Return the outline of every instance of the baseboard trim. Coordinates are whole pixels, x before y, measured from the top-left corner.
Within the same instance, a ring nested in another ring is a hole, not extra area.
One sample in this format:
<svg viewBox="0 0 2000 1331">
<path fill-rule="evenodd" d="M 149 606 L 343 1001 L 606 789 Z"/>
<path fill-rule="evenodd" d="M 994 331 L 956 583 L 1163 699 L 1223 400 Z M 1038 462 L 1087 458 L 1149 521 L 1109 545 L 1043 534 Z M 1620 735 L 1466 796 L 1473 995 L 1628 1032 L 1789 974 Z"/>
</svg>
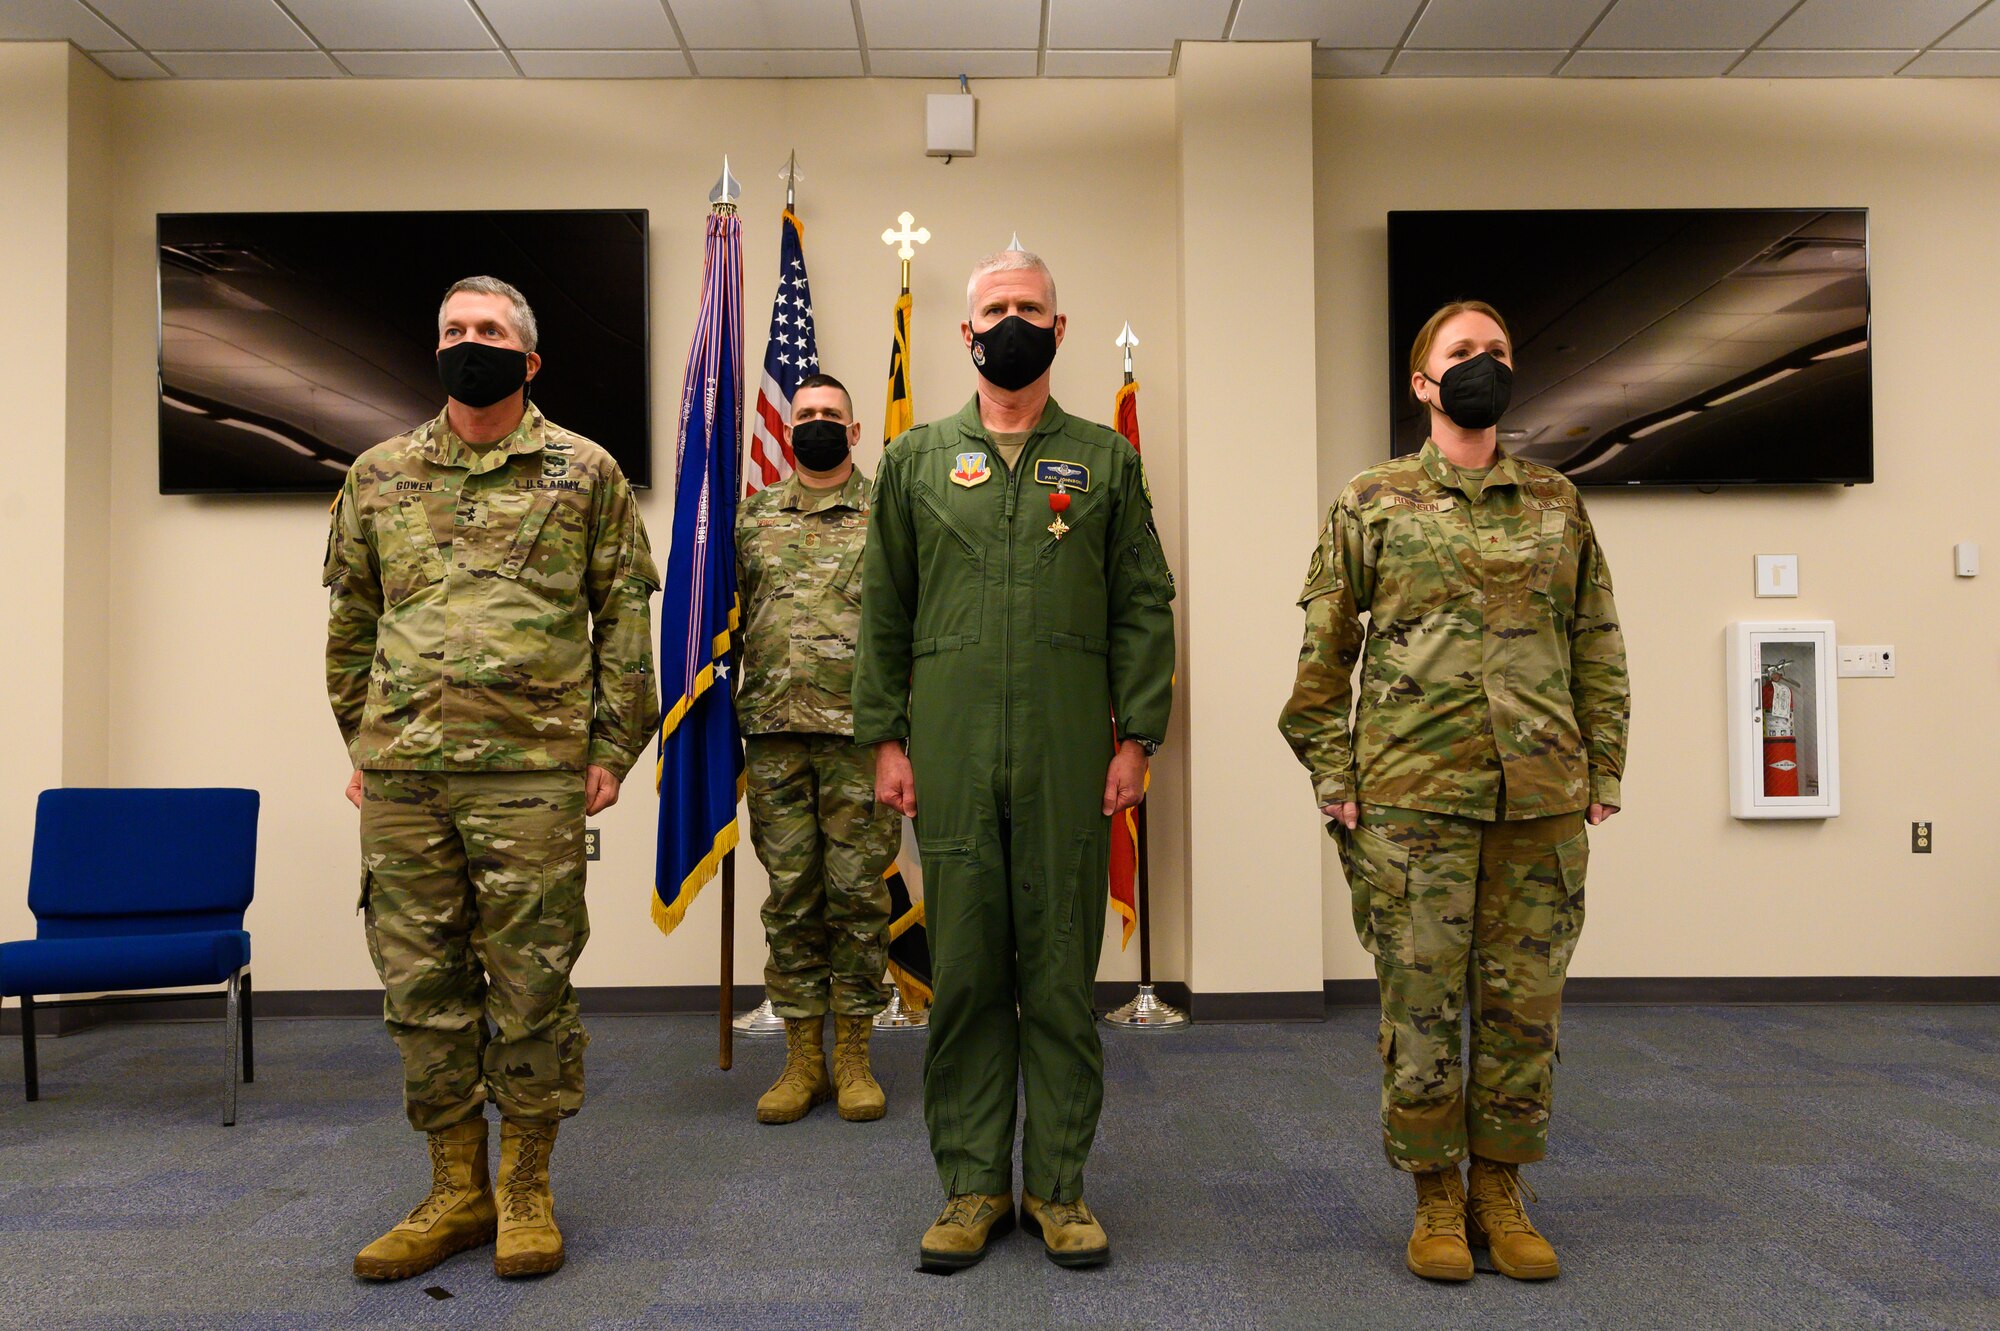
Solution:
<svg viewBox="0 0 2000 1331">
<path fill-rule="evenodd" d="M 1587 1005 L 1974 1004 L 2000 1004 L 2000 976 L 1830 977 L 1595 977 L 1570 979 L 1564 989 L 1565 1002 Z M 1158 996 L 1203 1022 L 1290 1022 L 1323 1020 L 1329 1008 L 1375 1007 L 1380 1001 L 1375 980 L 1326 980 L 1322 991 L 1193 993 L 1183 981 L 1157 982 Z M 55 1038 L 105 1024 L 220 1019 L 224 995 L 218 989 L 209 1004 L 184 998 L 45 1009 L 38 1013 L 38 1032 Z M 715 985 L 685 986 L 596 986 L 578 990 L 585 1016 L 665 1015 L 717 1011 Z M 382 1014 L 380 990 L 259 990 L 254 995 L 255 1014 L 267 1018 L 372 1018 Z M 1092 1002 L 1100 1013 L 1124 1004 L 1137 990 L 1132 981 L 1096 982 Z M 731 1010 L 743 1012 L 764 1000 L 762 985 L 735 985 Z M 19 1008 L 0 1010 L 0 1035 L 19 1036 Z"/>
<path fill-rule="evenodd" d="M 1807 976 L 1795 977 L 1587 977 L 1568 979 L 1562 997 L 1568 1004 L 1668 1006 L 1681 1005 L 1766 1005 L 1865 1003 L 1896 1004 L 2000 1004 L 2000 976 Z M 1375 1007 L 1379 1002 L 1377 982 L 1371 980 L 1326 981 L 1325 993 L 1328 1006 Z"/>
</svg>

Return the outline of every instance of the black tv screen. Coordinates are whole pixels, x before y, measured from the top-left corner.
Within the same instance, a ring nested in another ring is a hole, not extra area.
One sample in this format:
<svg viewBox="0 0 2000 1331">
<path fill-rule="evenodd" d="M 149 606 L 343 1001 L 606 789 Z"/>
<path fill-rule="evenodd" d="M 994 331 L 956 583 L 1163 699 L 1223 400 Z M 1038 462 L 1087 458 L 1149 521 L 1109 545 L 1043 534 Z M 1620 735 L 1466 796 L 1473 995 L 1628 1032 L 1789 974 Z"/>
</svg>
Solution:
<svg viewBox="0 0 2000 1331">
<path fill-rule="evenodd" d="M 530 391 L 548 418 L 605 446 L 635 486 L 650 485 L 647 212 L 623 210 L 164 214 L 157 219 L 159 298 L 159 461 L 161 493 L 331 493 L 359 453 L 436 415 L 445 403 L 435 366 L 438 306 L 448 285 L 462 277 L 491 274 L 520 288 L 536 315 L 543 363 Z"/>
<path fill-rule="evenodd" d="M 1428 433 L 1428 411 L 1410 397 L 1408 355 L 1417 332 L 1432 312 L 1454 299 L 1483 299 L 1501 311 L 1513 336 L 1516 384 L 1499 432 L 1506 451 L 1558 469 L 1583 486 L 1863 483 L 1873 480 L 1866 209 L 1409 211 L 1388 214 L 1392 454 L 1419 451 Z"/>
</svg>

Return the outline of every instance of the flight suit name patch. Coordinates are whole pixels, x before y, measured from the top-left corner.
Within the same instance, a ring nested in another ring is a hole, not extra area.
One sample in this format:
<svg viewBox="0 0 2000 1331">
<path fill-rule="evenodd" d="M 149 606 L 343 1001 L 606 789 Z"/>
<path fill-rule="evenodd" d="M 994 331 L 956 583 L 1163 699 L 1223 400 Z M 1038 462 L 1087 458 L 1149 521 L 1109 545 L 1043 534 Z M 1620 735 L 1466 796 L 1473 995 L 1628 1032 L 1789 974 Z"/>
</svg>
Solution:
<svg viewBox="0 0 2000 1331">
<path fill-rule="evenodd" d="M 983 452 L 966 452 L 957 455 L 957 465 L 950 475 L 951 482 L 960 486 L 969 488 L 980 484 L 990 479 L 992 474 L 988 461 L 988 455 Z"/>
<path fill-rule="evenodd" d="M 1087 493 L 1090 488 L 1090 469 L 1083 464 L 1057 459 L 1040 459 L 1036 463 L 1034 480 L 1045 485 L 1066 485 L 1070 490 Z"/>
</svg>

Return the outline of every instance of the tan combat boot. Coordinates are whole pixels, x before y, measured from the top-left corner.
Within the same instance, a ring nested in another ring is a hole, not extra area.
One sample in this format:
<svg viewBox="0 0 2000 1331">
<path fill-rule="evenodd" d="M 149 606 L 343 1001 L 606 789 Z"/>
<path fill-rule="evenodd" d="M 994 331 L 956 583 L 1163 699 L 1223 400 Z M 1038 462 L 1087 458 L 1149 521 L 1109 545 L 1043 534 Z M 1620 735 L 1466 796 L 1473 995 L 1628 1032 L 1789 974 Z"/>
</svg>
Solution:
<svg viewBox="0 0 2000 1331">
<path fill-rule="evenodd" d="M 1440 1171 L 1413 1174 L 1418 1200 L 1414 1227 L 1406 1248 L 1406 1263 L 1410 1271 L 1426 1279 L 1449 1281 L 1471 1281 L 1475 1272 L 1468 1245 L 1466 1192 L 1456 1163 Z"/>
<path fill-rule="evenodd" d="M 983 1258 L 990 1240 L 1004 1236 L 1015 1228 L 1015 1216 L 1011 1194 L 989 1195 L 966 1193 L 949 1196 L 938 1218 L 923 1235 L 920 1246 L 920 1270 L 948 1273 L 971 1266 Z"/>
<path fill-rule="evenodd" d="M 495 1200 L 488 1176 L 487 1124 L 483 1116 L 427 1135 L 433 1175 L 430 1192 L 402 1222 L 362 1250 L 354 1260 L 354 1274 L 363 1279 L 387 1281 L 404 1279 L 420 1274 L 460 1251 L 494 1241 L 496 1222 Z"/>
<path fill-rule="evenodd" d="M 1554 1250 L 1527 1217 L 1522 1196 L 1524 1187 L 1516 1165 L 1474 1157 L 1469 1172 L 1469 1243 L 1487 1248 L 1497 1270 L 1516 1280 L 1543 1280 L 1558 1276 L 1560 1267 Z"/>
<path fill-rule="evenodd" d="M 836 1038 L 833 1059 L 833 1075 L 839 1116 L 846 1121 L 873 1121 L 883 1117 L 886 1110 L 886 1096 L 870 1070 L 869 1047 L 872 1030 L 872 1019 L 866 1016 L 835 1015 Z"/>
<path fill-rule="evenodd" d="M 1073 1268 L 1093 1267 L 1106 1263 L 1111 1255 L 1107 1233 L 1082 1200 L 1048 1202 L 1024 1191 L 1023 1198 L 1023 1229 L 1043 1239 L 1048 1259 L 1057 1265 Z"/>
<path fill-rule="evenodd" d="M 831 1098 L 833 1093 L 826 1069 L 823 1047 L 823 1017 L 786 1018 L 787 1060 L 776 1082 L 757 1102 L 757 1118 L 760 1123 L 779 1124 L 795 1122 L 803 1117 L 813 1108 Z"/>
<path fill-rule="evenodd" d="M 499 1216 L 494 1268 L 497 1276 L 512 1277 L 552 1273 L 563 1265 L 565 1258 L 562 1236 L 553 1215 L 553 1201 L 549 1179 L 549 1161 L 557 1135 L 558 1121 L 502 1118 L 501 1155 L 498 1185 Z"/>
</svg>

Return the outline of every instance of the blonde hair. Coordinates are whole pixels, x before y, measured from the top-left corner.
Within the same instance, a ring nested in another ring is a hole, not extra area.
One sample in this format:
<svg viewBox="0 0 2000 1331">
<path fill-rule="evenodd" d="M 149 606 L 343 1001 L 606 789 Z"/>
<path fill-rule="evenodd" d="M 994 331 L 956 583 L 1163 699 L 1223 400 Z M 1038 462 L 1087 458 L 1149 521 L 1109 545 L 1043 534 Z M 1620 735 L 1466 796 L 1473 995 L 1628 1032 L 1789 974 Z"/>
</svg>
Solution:
<svg viewBox="0 0 2000 1331">
<path fill-rule="evenodd" d="M 1037 255 L 1028 251 L 1009 249 L 990 254 L 982 258 L 976 263 L 968 280 L 966 295 L 968 320 L 972 315 L 977 283 L 981 277 L 994 272 L 1009 271 L 1035 271 L 1042 275 L 1048 288 L 1051 313 L 1057 308 L 1055 280 L 1046 263 Z"/>
<path fill-rule="evenodd" d="M 1480 300 L 1461 300 L 1448 303 L 1433 313 L 1419 329 L 1410 351 L 1409 370 L 1412 377 L 1423 373 L 1440 328 L 1449 320 L 1463 313 L 1477 313 L 1487 317 L 1497 324 L 1511 349 L 1512 337 L 1504 318 L 1492 305 Z M 1417 396 L 1413 385 L 1410 390 L 1413 398 Z"/>
</svg>

